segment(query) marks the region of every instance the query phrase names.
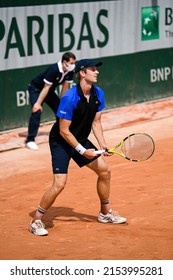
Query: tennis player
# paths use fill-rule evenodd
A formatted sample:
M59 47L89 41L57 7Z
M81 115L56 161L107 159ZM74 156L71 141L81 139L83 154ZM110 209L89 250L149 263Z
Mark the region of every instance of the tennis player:
M96 83L99 72L96 67L103 65L99 62L88 59L83 59L77 62L75 70L79 83L66 92L61 99L57 114L57 120L51 129L49 141L52 158L52 163L54 178L52 187L46 191L41 200L40 205L37 210L29 228L30 232L36 235L47 235L48 233L42 221L42 217L54 202L57 197L65 187L67 180L68 168L70 160L73 159L79 167L85 166L94 171L98 175L97 184L97 191L100 203L100 211L98 215L98 221L102 223L107 223L120 224L126 222L126 218L122 217L116 212L111 209L109 204L110 186L111 171L103 156L97 155L94 152L97 148L88 138L91 128L97 140L100 149L107 149L107 145L104 138L101 122L101 111L105 108L104 93L102 89L94 85ZM110 154L105 151L104 156L109 156Z

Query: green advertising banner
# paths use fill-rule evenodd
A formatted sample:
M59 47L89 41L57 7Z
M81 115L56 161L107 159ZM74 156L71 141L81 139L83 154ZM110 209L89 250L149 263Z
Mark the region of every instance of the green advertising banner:
M148 0L96 1L34 1L30 0L25 2L19 1L1 1L0 6L0 48L1 52L0 61L0 131L11 129L27 125L31 109L30 107L27 87L31 79L42 71L49 65L59 60L64 52L73 51L78 59L85 58L93 58L100 59L104 64L100 71L99 79L97 84L104 89L107 108L111 108L172 96L173 92L173 0ZM54 120L54 114L44 105L42 121Z

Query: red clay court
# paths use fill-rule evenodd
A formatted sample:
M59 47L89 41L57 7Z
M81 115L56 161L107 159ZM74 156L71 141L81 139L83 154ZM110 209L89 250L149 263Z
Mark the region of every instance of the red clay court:
M169 98L161 101L133 105L117 109L104 113L102 118L105 136L110 147L129 134L136 132L145 132L151 135L155 140L156 148L154 155L147 162L133 163L115 155L106 159L110 164L112 171L111 196L111 204L112 208L128 219L128 224L121 225L103 224L96 222L99 209L99 203L96 191L96 175L86 168L79 169L75 163L71 162L69 170L68 182L65 189L45 216L44 221L49 232L49 236L43 237L35 236L28 231L28 226L43 193L52 183L52 177L51 162L48 143L47 144L48 135L51 125L41 126L37 141L39 145L39 151L33 152L24 147L26 128L0 134L0 159L1 165L0 174L1 182L0 187L1 191L0 234L0 260L7 260L11 259L16 260L110 260L173 260L173 213L172 209L173 195L173 159L172 155L173 137L173 99ZM92 133L90 139L94 139Z

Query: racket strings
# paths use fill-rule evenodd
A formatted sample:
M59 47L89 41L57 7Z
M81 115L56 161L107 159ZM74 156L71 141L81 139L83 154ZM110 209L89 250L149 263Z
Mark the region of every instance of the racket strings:
M127 158L133 160L138 161L142 161L147 159L153 154L154 148L154 144L152 139L146 135L141 134L137 135L133 135L127 138L124 142L122 147L122 151Z

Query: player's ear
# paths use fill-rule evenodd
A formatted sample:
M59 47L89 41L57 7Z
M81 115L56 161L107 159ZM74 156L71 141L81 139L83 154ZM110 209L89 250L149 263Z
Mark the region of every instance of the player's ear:
M82 69L81 71L80 69L80 73L81 77L85 77L86 71L86 69Z

